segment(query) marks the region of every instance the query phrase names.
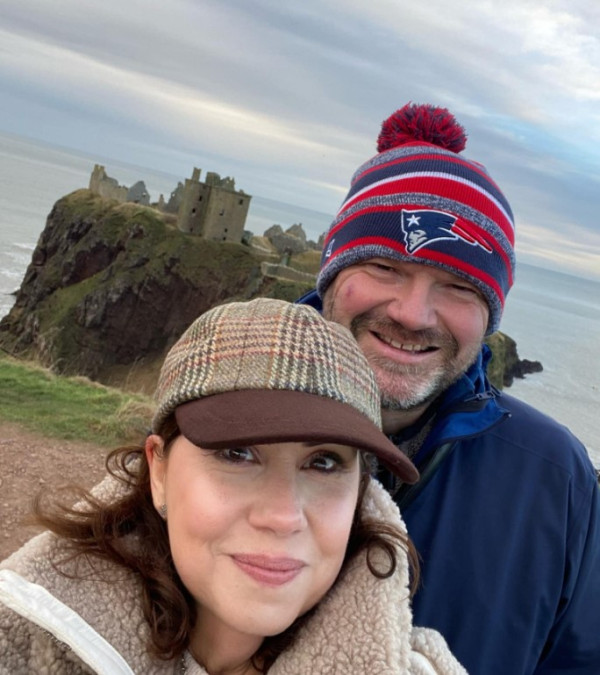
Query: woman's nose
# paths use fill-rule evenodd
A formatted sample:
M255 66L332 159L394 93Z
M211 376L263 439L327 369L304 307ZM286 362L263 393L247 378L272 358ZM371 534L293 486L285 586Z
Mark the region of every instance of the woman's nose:
M306 527L307 521L300 487L298 483L299 479L294 476L267 476L255 493L250 511L249 522L256 528L270 530L280 536L286 536L300 531Z

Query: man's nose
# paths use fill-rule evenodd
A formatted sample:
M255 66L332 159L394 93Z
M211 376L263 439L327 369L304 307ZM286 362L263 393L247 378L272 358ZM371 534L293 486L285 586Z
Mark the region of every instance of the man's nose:
M417 331L436 327L438 319L431 284L427 279L410 279L395 288L393 296L387 305L387 315L391 319L409 330Z

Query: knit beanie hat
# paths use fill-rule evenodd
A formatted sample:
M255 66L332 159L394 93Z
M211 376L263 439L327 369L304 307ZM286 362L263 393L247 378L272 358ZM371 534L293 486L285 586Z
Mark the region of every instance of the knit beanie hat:
M324 244L317 289L321 298L338 273L344 268L372 258L385 258L428 265L445 270L472 283L485 297L490 311L487 335L498 329L506 296L513 282L514 265L514 223L511 209L505 197L482 164L458 156L466 143L466 134L448 110L430 105L417 105L408 103L384 121L378 139L378 154L358 168L352 179L350 190L327 234Z
M197 318L170 350L162 367L156 391L157 409L152 422L152 431L159 434L163 423L174 412L181 433L194 444L209 449L289 441L345 444L375 454L390 470L406 482L414 483L419 475L411 460L381 432L380 395L373 372L350 332L341 325L325 320L313 307L267 298L258 298L252 301L228 303L214 308Z

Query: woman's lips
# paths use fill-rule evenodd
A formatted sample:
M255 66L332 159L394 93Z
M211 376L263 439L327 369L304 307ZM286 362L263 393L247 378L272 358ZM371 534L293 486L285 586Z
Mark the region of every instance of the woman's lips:
M260 583L272 586L279 586L287 583L296 577L306 565L303 561L291 558L249 554L235 554L231 557L238 567L249 576Z

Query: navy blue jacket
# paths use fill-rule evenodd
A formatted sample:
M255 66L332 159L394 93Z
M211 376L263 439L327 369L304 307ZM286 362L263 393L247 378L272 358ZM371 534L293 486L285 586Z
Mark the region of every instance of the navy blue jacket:
M490 350L484 347L477 362L444 396L438 408L435 425L414 460L423 475L416 487L404 486L396 495L411 537L422 559L422 582L413 602L415 624L438 629L471 675L600 675L600 493L594 469L584 447L565 427L531 407L490 387L484 372Z

